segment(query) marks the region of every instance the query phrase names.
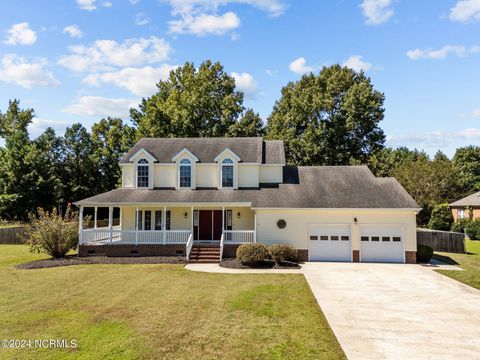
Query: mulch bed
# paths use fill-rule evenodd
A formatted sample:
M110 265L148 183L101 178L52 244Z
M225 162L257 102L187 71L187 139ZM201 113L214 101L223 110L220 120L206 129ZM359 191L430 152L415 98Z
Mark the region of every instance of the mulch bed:
M48 268L74 265L97 264L185 264L185 258L173 256L169 257L158 256L146 257L110 257L102 256L80 257L74 255L70 255L60 259L51 259L38 260L27 263L16 265L16 269L33 269Z
M231 259L225 259L221 261L219 265L224 268L243 269L299 269L301 268L299 264L295 262L281 262L277 264L272 260L266 260L262 262L255 265L249 266L243 264L235 258Z

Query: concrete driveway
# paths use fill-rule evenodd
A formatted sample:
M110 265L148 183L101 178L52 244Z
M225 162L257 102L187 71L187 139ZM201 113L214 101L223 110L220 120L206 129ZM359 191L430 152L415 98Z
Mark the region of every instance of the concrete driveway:
M389 264L306 263L303 268L303 272L330 325L349 359L480 359L480 291L476 290L435 272L430 268L419 265Z

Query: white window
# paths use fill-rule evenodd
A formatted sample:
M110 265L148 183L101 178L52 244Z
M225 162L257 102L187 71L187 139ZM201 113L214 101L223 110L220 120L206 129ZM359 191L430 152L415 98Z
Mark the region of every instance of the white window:
M457 211L458 219L464 219L465 217L465 210L463 209L458 209Z
M148 188L149 186L149 164L147 160L146 159L142 159L137 162L137 187L141 187Z
M182 188L189 188L191 187L192 179L192 170L191 161L187 159L183 159L180 161L179 174L179 187Z
M223 160L222 165L222 187L225 188L229 188L233 187L233 162L232 160L227 158Z

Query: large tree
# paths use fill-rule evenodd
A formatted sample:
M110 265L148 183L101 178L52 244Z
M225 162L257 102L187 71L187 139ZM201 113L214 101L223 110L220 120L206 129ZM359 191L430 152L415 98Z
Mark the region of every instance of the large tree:
M138 127L138 136L143 137L212 137L225 136L230 128L237 120L243 109L243 93L236 90L234 78L227 74L219 62L204 61L197 70L193 63L188 63L170 72L169 78L157 84L158 92L150 97L142 100L139 109L131 109L131 118Z
M264 131L263 122L259 114L254 112L252 109L247 109L242 115L239 120L230 126L227 136L232 137L253 137L262 136Z
M102 119L97 123L92 126L93 156L98 164L101 177L98 179L99 183L99 191L103 192L111 190L118 186L120 181L121 173L119 161L123 154L127 152L134 144L135 140L135 129L123 123L122 119L116 118Z
M0 149L0 217L12 219L25 219L29 211L35 210L37 206L45 202L49 203L48 197L49 179L45 174L43 166L43 154L37 146L30 141L27 128L34 116L34 109L21 109L18 100L9 101L8 110L4 113L0 113L0 135L5 141L5 147Z
M453 164L457 173L457 180L461 188L464 196L474 192L480 190L480 147L471 145L471 146L462 147L457 149L453 157Z
M458 198L459 190L458 184L456 181L456 172L452 163L443 153L438 152L433 161L426 159L420 158L416 161L406 162L393 170L392 174L423 209L417 217L417 222L422 225L426 225L429 221L432 210L437 204L452 202Z
M368 166L375 175L381 177L387 177L392 176L393 171L400 166L406 163L413 162L421 160L428 161L429 157L424 151L420 151L416 149L411 150L406 147L400 147L395 149L387 147L377 152L370 157L368 161Z
M383 131L379 127L379 122L384 118L384 94L374 89L370 79L361 72L356 72L351 69L337 65L328 67L323 67L318 75L313 74L305 75L297 82L291 82L282 89L282 96L275 104L267 125L267 137L271 139L281 139L285 141L287 162L298 165L341 165L353 162L366 162L370 155L382 148L385 138Z

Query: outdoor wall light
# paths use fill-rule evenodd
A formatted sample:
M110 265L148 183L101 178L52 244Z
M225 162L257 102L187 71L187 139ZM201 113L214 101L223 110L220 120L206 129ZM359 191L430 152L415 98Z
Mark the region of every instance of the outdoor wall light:
M354 217L354 224L357 225L358 223L358 221L356 217Z
M239 211L237 214L237 218L240 218L241 217L241 213Z
M188 216L187 212L184 213L184 218L187 218Z

